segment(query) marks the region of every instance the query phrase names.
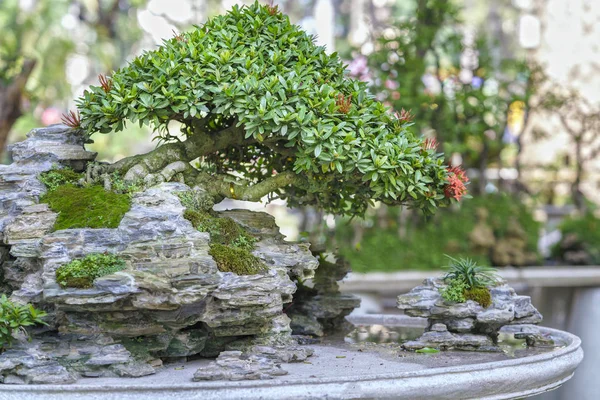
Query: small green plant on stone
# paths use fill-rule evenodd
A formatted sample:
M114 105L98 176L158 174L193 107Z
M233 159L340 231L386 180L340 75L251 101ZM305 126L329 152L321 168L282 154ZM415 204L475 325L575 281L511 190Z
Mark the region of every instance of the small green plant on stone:
M74 260L60 267L56 271L56 280L63 289L67 287L78 288L89 288L93 286L93 281L97 278L115 273L126 268L126 262L114 254L90 254L83 258Z
M472 288L487 287L496 283L498 279L495 268L479 265L474 261L468 258L463 258L459 260L449 256L446 256L450 259L449 272L442 278L446 281L453 280L458 280L464 282L467 288L471 289Z
M183 214L183 217L191 223L193 227L197 229L203 224L205 220L211 218L211 216L207 213L200 212L189 209L186 209Z
M256 241L256 238L249 236L245 234L242 234L233 240L231 244L232 247L238 248L250 251L254 248L254 245Z
M188 190L177 194L182 204L187 210L202 213L211 211L214 204L214 202L211 196L206 193L199 192L192 190Z
M466 284L460 280L449 280L446 287L440 290L440 292L443 299L449 302L462 303L466 301L465 291L467 288Z
M66 168L60 169L53 167L50 171L44 172L39 175L39 181L43 183L47 188L48 192L52 192L62 185L69 184L75 184L84 176L80 173L77 173L70 168Z
M0 352L11 346L13 341L13 333L20 331L27 333L25 327L31 326L35 324L47 324L42 320L46 315L45 311L38 310L30 304L26 305L19 305L9 300L4 293L0 298Z
M110 176L111 186L112 191L121 194L126 194L132 196L136 192L143 190L143 186L139 181L133 182L126 182L118 171L114 171Z
M458 260L448 256L451 261L448 272L443 279L447 284L447 286L439 290L443 299L450 302L462 303L468 300L472 300L487 308L492 302L489 287L497 283L498 279L495 268L480 266L472 260L467 258Z

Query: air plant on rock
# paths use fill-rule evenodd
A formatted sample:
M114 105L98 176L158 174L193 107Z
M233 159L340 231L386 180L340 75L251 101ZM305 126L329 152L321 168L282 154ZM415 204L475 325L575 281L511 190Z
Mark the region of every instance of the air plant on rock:
M448 301L461 303L468 300L472 300L477 302L484 307L488 307L491 303L491 296L489 287L498 283L499 279L496 268L478 265L475 261L469 258L456 259L447 255L451 262L448 267L448 271L442 280L448 285L441 290L442 297Z

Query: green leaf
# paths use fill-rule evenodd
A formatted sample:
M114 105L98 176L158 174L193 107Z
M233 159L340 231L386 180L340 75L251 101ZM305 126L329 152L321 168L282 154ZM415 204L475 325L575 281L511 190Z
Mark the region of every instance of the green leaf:
M432 354L439 353L439 350L434 348L426 347L422 348L415 351L417 353Z
M317 157L318 158L322 151L322 147L321 144L318 144L315 148L314 153L315 157Z

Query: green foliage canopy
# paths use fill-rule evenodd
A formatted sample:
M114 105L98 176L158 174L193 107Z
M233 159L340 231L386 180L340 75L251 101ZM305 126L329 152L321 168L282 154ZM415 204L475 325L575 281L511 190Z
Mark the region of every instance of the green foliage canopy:
M313 39L273 7L263 6L257 2L248 7L234 7L228 14L213 18L204 25L166 41L159 49L145 53L114 73L97 87L93 86L77 101L81 116L80 127L88 135L122 130L127 121L151 126L158 131L162 141L177 143L180 139L169 133L168 124L173 120L181 123L185 142L201 134L214 135L229 128L232 136L243 136L243 149L238 144L224 147L209 154L193 154L188 161L201 157L217 173L226 175L232 182L242 180L249 184L263 181L285 171L293 171L295 175L287 191L275 188L280 197L288 199L291 205L312 204L332 213L361 215L371 201L377 200L390 204L407 204L430 213L452 201L444 195L448 174L442 155L427 146L410 131L411 121L405 116L394 116L368 92L366 84L346 77L345 66L336 54L328 55L324 48L314 45Z

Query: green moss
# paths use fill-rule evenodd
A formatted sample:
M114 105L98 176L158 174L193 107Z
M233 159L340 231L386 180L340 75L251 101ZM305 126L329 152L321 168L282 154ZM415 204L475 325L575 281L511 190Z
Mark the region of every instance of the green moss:
M233 219L225 217L226 218L212 218L206 220L197 228L202 231L206 231L210 233L212 242L243 249L250 251L254 248L255 238L246 232L246 230L236 223Z
M214 204L214 200L208 193L190 190L188 191L178 193L181 203L188 210L205 213L213 209Z
M183 217L189 221L190 221L193 227L197 229L207 220L211 219L212 217L207 213L197 211L190 209L186 209L184 212Z
M464 292L464 296L467 300L471 300L479 303L482 307L486 308L490 306L492 302L491 294L488 288L484 287L477 287L479 288L466 289Z
M111 274L124 269L126 266L125 261L115 255L109 254L90 254L83 258L74 260L60 267L56 271L56 280L62 287L89 288L93 286L93 281L97 278Z
M211 242L242 249L250 251L252 250L257 239L251 235L242 227L232 219L227 217L215 217L205 212L200 212L188 209L184 213L184 218L190 221L194 227L200 231L210 233L211 237Z
M55 190L59 187L66 184L75 184L81 179L83 174L74 172L71 168L58 169L54 168L46 172L44 172L39 175L39 179L47 188L49 193Z
M239 275L251 275L256 274L266 269L264 265L258 258L251 254L257 239L251 235L231 218L223 217L216 217L208 213L187 208L183 215L185 219L189 220L197 230L210 233L211 242L209 254L214 258L220 271L225 272L233 272Z
M218 243L212 243L210 246L209 254L213 257L217 264L219 270L223 272L232 272L241 275L253 275L265 270L266 268L258 258L251 254L248 250L220 244Z
M125 213L130 209L130 199L128 195L105 191L103 187L97 185L84 187L77 187L71 184L67 184L58 187L41 198L39 202L48 203L51 209L59 214L54 227L55 230L78 228L117 228Z

